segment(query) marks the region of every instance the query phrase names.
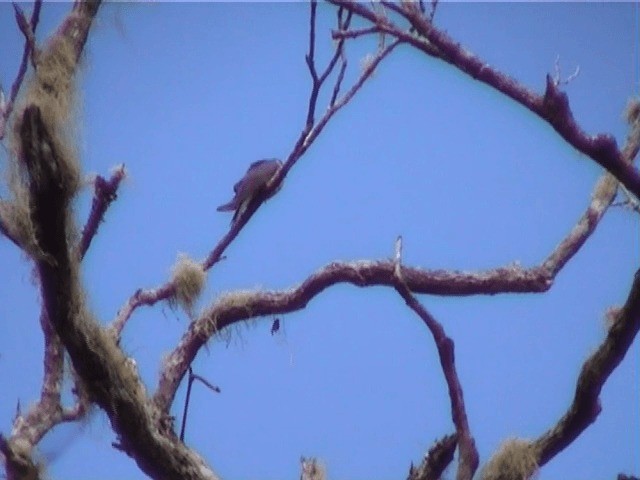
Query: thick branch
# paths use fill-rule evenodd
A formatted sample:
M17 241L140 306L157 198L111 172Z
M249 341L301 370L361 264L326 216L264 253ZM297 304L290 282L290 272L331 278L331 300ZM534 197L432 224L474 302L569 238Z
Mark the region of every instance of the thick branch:
M569 105L568 97L547 74L546 81L546 89L544 95L539 95L527 89L514 79L493 68L449 37L446 33L434 27L421 11L409 2L403 3L403 8L398 11L411 25L417 35L401 29L387 19L380 16L362 4L348 0L328 0L329 2L346 9L368 20L378 27L381 32L388 33L433 57L440 58L473 78L482 82L501 92L537 115L551 125L568 143L581 152L590 157L611 173L634 194L640 197L640 174L633 166L626 162L612 135L601 134L590 136L576 123Z
M217 478L199 457L185 447L175 436L170 419L159 413L147 399L142 382L112 338L103 331L85 307L79 279L79 267L75 246L69 242L73 228L69 206L77 190L78 174L72 159L67 158L51 122L59 121L54 117L43 117L38 104L28 104L17 126L21 142L20 159L25 169L30 195L31 219L35 228L37 245L43 251L36 264L41 286L44 309L51 324L69 354L73 366L91 397L108 415L114 430L119 436L119 447L135 459L142 470L153 478ZM76 61L69 64L68 76L73 75L91 24L100 2L75 3L72 13L63 22L41 57L43 62L59 54L57 49L71 47ZM70 79L60 78L62 82Z
M574 441L589 425L595 421L601 410L599 395L604 384L610 375L621 362L629 349L640 328L640 270L636 272L630 292L625 304L619 312L609 330L606 338L597 350L585 362L578 378L574 400L566 413L557 424L533 443L538 455L540 466L544 465Z
M68 205L74 192L68 188L65 178L65 165L59 157L50 134L40 116L37 106L29 106L24 112L21 131L22 150L29 177L32 202L32 219L37 228L38 244L46 255L37 264L45 309L53 327L68 352L75 370L94 400L107 414L115 431L119 434L121 448L134 458L142 470L153 478L216 478L199 458L191 452L176 438L169 421L149 405L141 381L135 372L130 369L122 351L117 348L111 337L105 334L84 307L81 288L78 281L78 265L73 247L68 243L68 233L70 229Z

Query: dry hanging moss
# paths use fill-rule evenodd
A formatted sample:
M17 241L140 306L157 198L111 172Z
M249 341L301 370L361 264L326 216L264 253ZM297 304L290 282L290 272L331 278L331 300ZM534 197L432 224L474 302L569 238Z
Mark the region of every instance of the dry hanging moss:
M175 299L186 311L190 313L196 300L197 300L201 293L205 284L206 276L205 272L200 264L191 259L186 254L178 254L177 260L172 269L172 282L175 287Z
M22 95L12 117L8 146L13 158L8 173L8 180L13 196L11 214L7 220L11 230L21 245L32 255L38 256L42 253L37 244L36 237L31 218L32 207L29 189L29 182L39 182L39 178L29 178L26 171L24 148L48 152L55 158L57 175L64 190L71 198L77 191L80 185L80 170L74 138L74 114L76 106L76 92L75 73L77 65L77 54L72 44L65 37L57 36L44 50L35 56L35 69L29 76ZM39 137L23 139L25 114L26 109L33 111L35 106L39 114L38 119L46 133L46 143Z
M499 449L484 467L480 476L481 480L528 480L534 477L538 470L537 459L533 449L528 441L517 439L509 439L502 444Z

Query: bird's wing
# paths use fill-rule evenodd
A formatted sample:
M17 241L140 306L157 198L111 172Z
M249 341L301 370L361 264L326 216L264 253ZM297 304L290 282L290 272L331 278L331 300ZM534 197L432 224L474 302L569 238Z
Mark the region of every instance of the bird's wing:
M275 159L261 159L250 164L250 165L248 168L247 173L252 170L256 168L265 163L273 161Z
M263 159L251 163L246 172L244 176L235 184L233 188L236 194L243 184L248 178L252 177L262 170L269 165L265 165L275 160L276 159Z

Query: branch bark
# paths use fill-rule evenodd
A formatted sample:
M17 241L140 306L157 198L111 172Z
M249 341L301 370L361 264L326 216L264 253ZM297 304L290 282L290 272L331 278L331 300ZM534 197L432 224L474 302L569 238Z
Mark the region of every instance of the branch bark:
M640 269L635 274L629 294L624 306L618 313L609 329L607 336L601 345L585 362L578 377L574 399L568 410L558 423L532 443L537 453L540 466L544 465L574 441L589 425L595 421L601 410L599 395L604 384L610 375L621 362L628 351L640 328Z

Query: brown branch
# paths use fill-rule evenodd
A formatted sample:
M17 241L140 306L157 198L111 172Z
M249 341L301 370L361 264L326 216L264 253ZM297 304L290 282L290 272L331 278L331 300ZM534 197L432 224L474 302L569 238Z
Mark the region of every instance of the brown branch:
M175 287L170 281L164 285L155 289L149 289L145 290L139 289L131 296L123 307L119 310L115 319L109 328L110 332L114 338L118 341L126 323L134 311L142 305L151 306L160 301L172 298L175 293Z
M418 35L403 30L366 7L362 4L348 0L327 0L331 3L346 9L370 21L383 32L388 33L433 57L440 58L475 79L492 87L528 109L550 124L569 144L595 161L611 173L634 194L640 197L640 173L627 162L618 148L615 140L611 135L601 134L589 136L577 123L570 108L567 95L561 91L551 77L547 74L545 94L539 95L527 89L514 79L493 68L449 37L446 33L436 28L416 7L406 2L399 13L410 23L412 28Z
M442 326L413 295L402 275L401 258L402 241L400 236L396 243L396 253L394 263L394 287L405 302L422 320L430 331L434 339L438 353L443 373L448 387L453 421L456 431L459 453L457 480L471 480L479 464L479 457L469 425L464 402L462 386L459 380L455 366L454 343L446 334Z
M20 30L24 36L26 45L25 50L26 52L28 50L31 55L32 63L35 68L35 62L34 57L36 53L36 43L33 29L31 25L30 21L28 21L22 9L17 3L13 2L14 12L16 21Z
M30 20L26 26L20 26L21 20L25 15L17 4L13 3L18 20L19 27L25 36L25 44L21 61L14 81L11 87L9 99L0 112L0 140L4 139L6 123L12 113L16 99L27 71L29 60L35 52L35 33L39 20L42 2L42 0L35 0L33 9ZM25 34L25 29L29 34ZM17 14L20 10L21 15Z
M558 245L542 264L542 268L548 270L553 277L558 273L581 248L595 230L600 221L615 198L618 182L611 174L605 173L596 184L591 200L586 210L569 233Z
M110 205L117 197L117 191L121 182L125 175L124 165L119 165L112 174L110 179L107 180L98 174L94 182L94 196L91 209L88 220L83 229L78 249L78 253L81 260L83 259L97 231L106 211Z
M600 346L585 362L578 377L574 399L568 410L558 423L539 438L533 442L538 458L538 464L542 466L571 444L587 427L595 421L601 410L599 396L602 388L607 379L623 359L640 329L640 269L635 274L629 294L624 306L618 313L614 322L610 327L606 338Z
M334 40L343 39L352 39L372 34L379 34L379 28L374 26L375 27L371 27L355 30L336 30L332 31L332 37Z
M0 432L0 451L4 461L6 476L7 480L22 479L39 480L42 478L37 464L33 461L31 453L31 447L23 444L21 442L5 438Z
M187 389L183 411L182 424L180 434L180 441L184 441L184 439L188 414L188 410L190 403L190 396L193 383L197 379L211 390L219 394L221 391L219 387L215 386L209 382L203 377L193 373L191 366L188 369L189 374L187 386Z
M444 437L437 441L429 450L418 467L410 466L409 474L406 480L440 480L444 471L453 459L455 451L457 447L457 434L452 434Z
M63 408L61 401L61 388L63 384L64 348L59 338L53 329L44 307L41 312L40 322L43 333L45 347L43 365L44 374L40 398L38 402L30 408L27 414L23 416L18 413L14 421L10 442L17 443L31 448L24 450L25 455L52 429L60 423L76 421L85 416L88 408L88 399L76 394L77 400L74 406L70 408Z

